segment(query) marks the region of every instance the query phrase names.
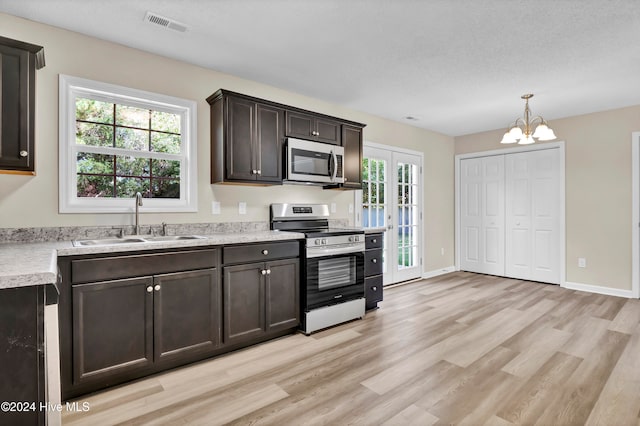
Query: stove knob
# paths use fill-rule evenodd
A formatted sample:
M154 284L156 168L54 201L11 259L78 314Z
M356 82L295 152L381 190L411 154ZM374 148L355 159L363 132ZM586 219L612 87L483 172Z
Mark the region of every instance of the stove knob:
M355 242L359 242L359 236L355 236L354 238Z
M352 236L351 235L348 239L349 242L354 242L354 237Z
M320 239L316 239L314 242L315 245L319 245L321 244L321 240Z
M325 245L327 244L327 240L326 239L322 239L322 244Z

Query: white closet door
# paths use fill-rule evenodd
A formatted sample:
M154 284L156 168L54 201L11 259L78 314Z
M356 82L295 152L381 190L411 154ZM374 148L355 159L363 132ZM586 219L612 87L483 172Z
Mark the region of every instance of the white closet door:
M467 271L498 275L505 275L504 256L504 155L461 160L461 193L460 216L461 241L460 264L461 269Z
M505 155L506 179L506 249L505 260L507 276L522 279L558 284L560 280L559 226L560 222L559 149L542 150Z

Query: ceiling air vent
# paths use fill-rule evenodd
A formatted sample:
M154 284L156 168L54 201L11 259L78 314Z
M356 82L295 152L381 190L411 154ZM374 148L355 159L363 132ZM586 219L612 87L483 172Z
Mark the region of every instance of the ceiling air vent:
M153 12L148 11L145 17L145 21L154 24L170 29L181 32L186 32L187 26L175 20L160 15Z

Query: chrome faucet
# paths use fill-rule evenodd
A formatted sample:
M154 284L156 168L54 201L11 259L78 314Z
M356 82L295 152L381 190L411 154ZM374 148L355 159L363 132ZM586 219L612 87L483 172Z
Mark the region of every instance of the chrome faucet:
M135 196L135 235L140 235L139 216L139 207L143 205L141 192L137 192Z

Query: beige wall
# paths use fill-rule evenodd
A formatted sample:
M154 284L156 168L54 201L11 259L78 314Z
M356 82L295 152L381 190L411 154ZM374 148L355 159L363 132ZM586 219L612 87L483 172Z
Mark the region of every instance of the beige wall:
M550 121L559 141L565 141L566 211L566 281L627 290L631 290L631 134L640 130L640 106L625 108ZM499 143L505 129L463 136L455 138L455 154L461 154L510 147ZM584 257L587 261L587 268L577 268L578 257Z
M453 138L381 118L258 83L45 25L0 13L0 26L3 36L45 46L46 67L37 72L36 115L36 176L0 175L0 228L83 225L117 225L132 224L131 214L58 214L58 74L65 74L196 100L198 104L198 213L144 214L140 221L144 224L165 222L182 223L237 221L268 221L268 204L288 201L336 203L338 208L335 218L353 218L348 212L349 204L353 202L353 191L324 191L320 188L288 185L276 187L257 187L209 185L209 107L205 99L219 87L367 124L364 133L365 140L414 149L425 154L425 237L426 247L425 272L453 265ZM222 215L211 215L211 203L214 199L221 202ZM247 202L247 215L237 215L237 203L241 201ZM445 256L440 256L440 247L445 247Z

